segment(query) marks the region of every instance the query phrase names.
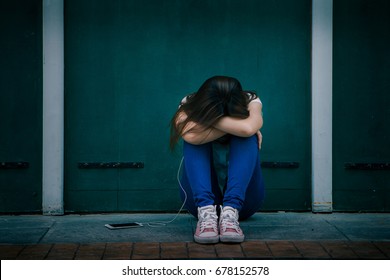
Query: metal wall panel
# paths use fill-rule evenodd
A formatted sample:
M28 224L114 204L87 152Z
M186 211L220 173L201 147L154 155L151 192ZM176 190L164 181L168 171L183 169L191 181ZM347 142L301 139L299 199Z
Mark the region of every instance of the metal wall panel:
M180 148L173 154L168 149L169 121L183 96L197 90L203 81L212 75L230 75L238 78L246 89L257 91L264 104L264 139L262 160L266 162L299 162L296 168L263 168L267 189L266 210L307 210L311 208L310 159L310 83L311 1L248 1L230 0L208 1L110 1L106 0L92 1L65 1L65 207L67 211L171 211L180 208L176 175L181 155ZM143 162L144 168L105 168L87 169L79 168L78 162Z
M27 1L18 0L14 1L0 1L0 34L1 38L0 51L1 70L0 77L0 212L32 212L41 211L42 197L41 187L42 183L42 135L42 5L40 0Z
M366 1L362 0L356 1L341 0L334 2L334 19L333 100L334 104L333 123L333 185L334 209L345 211L390 211L390 174L388 166L390 159L390 89L389 85L390 77L390 3L384 0Z

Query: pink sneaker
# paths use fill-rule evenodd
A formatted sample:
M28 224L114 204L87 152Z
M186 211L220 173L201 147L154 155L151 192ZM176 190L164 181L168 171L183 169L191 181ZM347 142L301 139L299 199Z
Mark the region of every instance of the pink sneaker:
M239 228L239 223L238 221L239 215L237 210L229 206L222 207L221 205L221 211L219 224L220 234L220 241L222 242L237 243L243 242L245 237L240 227Z
M216 208L216 206L208 205L209 206L199 207L198 210L198 219L196 231L194 237L195 242L205 244L219 243L218 224L218 218Z

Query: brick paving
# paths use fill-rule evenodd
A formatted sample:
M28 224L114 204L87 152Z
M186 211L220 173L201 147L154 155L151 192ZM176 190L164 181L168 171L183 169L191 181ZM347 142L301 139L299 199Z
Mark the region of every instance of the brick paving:
M247 241L240 244L225 244L221 243L210 245L202 245L192 242L133 242L111 243L96 243L80 244L76 243L54 244L14 245L0 244L0 260L103 260L110 260L181 259L361 259L366 260L375 259L390 260L390 242L376 242L364 241L360 242L350 241L282 241Z

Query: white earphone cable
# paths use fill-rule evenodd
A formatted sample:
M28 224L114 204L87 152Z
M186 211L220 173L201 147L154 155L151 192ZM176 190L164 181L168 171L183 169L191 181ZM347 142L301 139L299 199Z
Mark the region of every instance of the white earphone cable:
M177 180L182 191L183 191L184 195L184 199L182 204L178 212L174 217L174 218L168 221L155 221L144 223L150 227L158 227L165 226L170 223L171 223L176 220L176 219L183 209L187 200L187 194L181 183L180 178L180 173L182 166L184 158L185 157L182 157L177 173Z

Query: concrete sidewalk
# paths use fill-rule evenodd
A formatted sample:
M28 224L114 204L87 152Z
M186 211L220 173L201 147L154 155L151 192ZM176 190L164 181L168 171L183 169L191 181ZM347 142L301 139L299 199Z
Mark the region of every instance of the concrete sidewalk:
M276 213L258 213L246 221L240 222L247 239L241 244L228 244L200 245L193 242L193 235L196 225L196 219L188 214L181 214L175 218L176 214L106 214L50 216L34 215L0 216L0 259L174 259L213 258L308 259L390 259L390 213L371 213L359 214L343 213L323 214L278 212ZM135 222L144 223L143 227L127 229L110 230L103 226L107 223ZM165 225L156 224L152 222L165 222L173 220Z

